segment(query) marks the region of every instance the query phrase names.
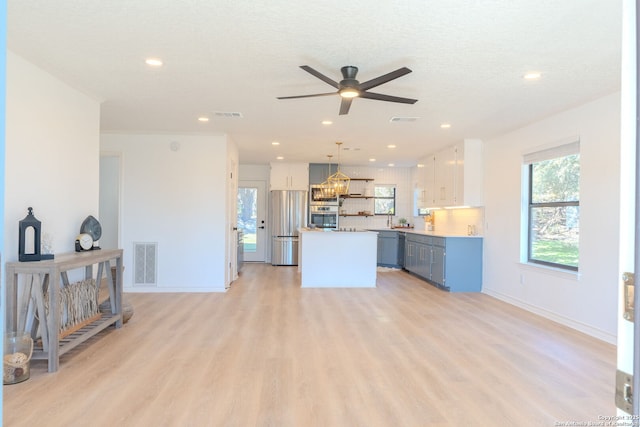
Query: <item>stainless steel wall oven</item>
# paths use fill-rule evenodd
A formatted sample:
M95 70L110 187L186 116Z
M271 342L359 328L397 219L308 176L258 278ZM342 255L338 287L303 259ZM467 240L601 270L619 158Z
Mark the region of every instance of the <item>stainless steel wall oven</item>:
M338 227L338 204L332 205L310 206L309 221L309 225L317 228L334 229Z

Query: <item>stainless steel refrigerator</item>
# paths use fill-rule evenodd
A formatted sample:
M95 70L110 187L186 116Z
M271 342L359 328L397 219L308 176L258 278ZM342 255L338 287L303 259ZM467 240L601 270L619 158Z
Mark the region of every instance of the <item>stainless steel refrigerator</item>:
M272 265L298 265L298 229L306 226L308 199L308 191L296 191L274 190L271 194L270 206L271 210L271 228L272 242L271 261Z

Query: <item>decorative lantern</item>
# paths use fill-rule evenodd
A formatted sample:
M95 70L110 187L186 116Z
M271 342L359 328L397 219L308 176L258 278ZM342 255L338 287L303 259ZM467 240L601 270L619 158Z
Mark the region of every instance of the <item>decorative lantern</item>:
M338 147L338 159L337 172L331 175L327 179L327 183L329 188L332 193L338 196L347 195L349 191L350 179L348 176L341 172L340 167L340 149L343 142L335 142Z
M34 217L33 212L33 207L28 207L28 214L23 220L19 221L19 261L37 261L51 259L55 258L53 254L41 254L41 222Z

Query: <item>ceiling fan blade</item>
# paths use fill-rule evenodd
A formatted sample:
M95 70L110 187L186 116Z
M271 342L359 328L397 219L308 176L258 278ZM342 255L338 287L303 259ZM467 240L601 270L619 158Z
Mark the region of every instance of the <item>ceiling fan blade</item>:
M359 85L360 90L366 90L378 86L382 84L400 77L412 72L413 71L406 67L403 67L399 69L378 77L368 81L364 82Z
M277 97L277 99L289 99L302 98L317 97L324 96L335 95L338 93L336 92L329 92L331 93L313 94L307 95L291 96L281 97Z
M340 107L339 115L344 115L348 114L353 98L342 98L341 104Z
M361 92L359 97L364 98L392 102L409 104L413 104L417 102L417 99L413 99L393 96L386 95L382 94L367 92Z
M339 88L339 84L335 81L321 73L310 67L306 65L304 65L299 67L311 74L327 83L337 89Z

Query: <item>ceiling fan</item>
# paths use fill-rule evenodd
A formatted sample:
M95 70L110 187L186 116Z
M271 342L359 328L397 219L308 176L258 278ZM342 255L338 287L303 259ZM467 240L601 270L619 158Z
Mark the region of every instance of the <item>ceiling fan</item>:
M283 97L279 97L276 99L286 99L303 98L325 96L338 94L342 97L339 114L344 115L348 114L353 99L357 97L376 100L409 104L414 104L418 100L369 92L368 90L405 75L413 71L408 68L404 67L365 82L361 83L356 80L358 68L354 66L345 66L341 68L343 79L339 83L335 81L307 65L304 65L299 67L337 89L337 92Z

